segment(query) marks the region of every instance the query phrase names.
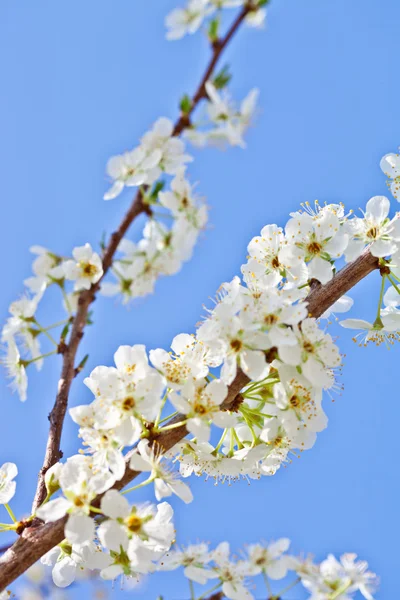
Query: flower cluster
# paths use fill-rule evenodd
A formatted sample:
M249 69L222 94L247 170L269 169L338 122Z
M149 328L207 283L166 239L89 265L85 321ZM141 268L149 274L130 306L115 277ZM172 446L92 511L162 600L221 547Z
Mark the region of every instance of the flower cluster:
M269 224L248 245L248 261L242 267L242 280L238 277L221 286L215 306L199 326L195 335L181 334L174 338L170 353L162 349L151 350L148 358L144 345L121 346L114 355L115 367L97 367L85 381L95 398L91 405L77 406L70 414L80 427L80 436L97 477L107 482L102 492L122 479L128 460L132 470L149 473L148 483L154 482L157 500L174 493L187 502L192 500L191 491L161 457L156 443L151 447L146 439L183 424L191 436L170 450L168 457L178 460L182 477L206 475L217 479L254 478L275 473L283 463L314 445L317 433L327 427L327 418L322 406L323 391L336 388L336 371L341 367L341 356L331 337L308 312L306 296L313 281L325 283L333 277L336 260L345 254L350 244L358 243L357 235L377 211L387 222L384 237L388 252L396 249L398 219L388 220L384 197L369 200L364 218L346 216L341 205L318 206L293 213L285 228ZM170 403L181 415L177 423L169 423L163 412ZM393 324L396 299L388 292L385 297ZM240 394L232 397L230 387L238 376L243 378ZM351 308L351 300L338 305L338 312ZM128 459L124 452L139 443ZM374 241L369 246L374 253Z
M24 281L27 289L24 295L17 300L12 302L9 308L10 316L3 328L1 334L1 341L6 344L7 350L4 362L13 381L11 386L17 390L22 401L26 400L28 383L26 369L33 362L38 370L42 368L44 358L58 352L59 342L54 339L51 330L60 327L67 327L62 335L66 335L72 315L76 312L79 292L86 290L99 281L103 275L102 261L99 256L88 243L83 246L74 248L71 258L57 255L42 247L36 246L32 247L31 251L35 256L32 267L33 275ZM60 288L63 298L64 309L67 314L67 318L60 322L44 326L39 322L37 314L38 309L45 292L49 287L54 285ZM52 351L43 354L40 341L44 338L51 343ZM71 289L68 288L69 282L73 282Z
M131 505L125 497L116 490L107 490L113 478L94 466L89 457L78 455L67 460L65 464L58 463L46 473L47 498L35 514L47 522L55 521L68 514L65 530L66 540L42 558L43 563L53 566L53 581L57 586L66 587L75 580L77 569L99 570L103 579L115 579L118 575L134 576L154 571L156 562L170 547L174 539L173 511L170 505L165 502L155 505L147 503ZM99 507L94 506L94 499L99 494L103 494ZM60 490L64 494L54 499L49 498Z
M166 191L158 191L162 186L155 186L155 192L151 193L148 201L153 207L152 215L145 225L142 238L137 244L124 238L118 248L121 254L115 259L111 270L116 282L104 282L101 289L102 294L108 296L121 295L124 304L136 297L144 296L153 292L156 281L162 275L173 275L181 269L182 263L190 260L192 253L200 232L205 228L207 221L207 205L196 196L190 183L185 177L184 169L179 169L171 183L170 190ZM174 221L170 229L163 221L169 217ZM158 207L159 213L154 212Z
M245 147L244 134L251 123L254 114L259 91L255 88L251 90L238 108L225 88L220 92L217 88L214 82L209 81L205 84L208 102L206 104L205 115L200 118L199 123L192 122L190 127L185 132L185 136L196 146L202 147L209 145L223 148L227 145Z
M373 600L372 594L377 587L378 581L377 576L368 570L368 564L364 561L357 561L356 554L343 554L339 562L332 554L319 564L315 563L310 556L306 558L287 554L291 541L285 537L273 542L250 544L241 553L241 558L232 557L228 542L222 542L214 550L210 550L207 543L200 543L181 549L174 549L166 553L159 564L158 570L169 571L182 568L185 576L191 582L204 586L211 580L214 584L208 592L202 593L199 598L207 597L211 593L220 589L224 597L233 600L250 600L254 598L250 590L254 587L256 577L262 575L267 586L267 596L271 598L285 598L286 593L300 583L310 593L309 600L350 600L358 592L368 600ZM286 579L291 572L297 577L293 580L273 590L278 580Z
M245 20L248 25L254 27L262 27L265 21L266 15L266 10L264 6L268 2L265 0L189 0L185 8L174 9L166 18L167 36L167 40L178 40L189 34L193 34L197 32L206 20L208 20L208 27L214 27L209 23L215 23L220 17L220 11L224 8L229 8L241 6L245 6L249 7L248 13Z

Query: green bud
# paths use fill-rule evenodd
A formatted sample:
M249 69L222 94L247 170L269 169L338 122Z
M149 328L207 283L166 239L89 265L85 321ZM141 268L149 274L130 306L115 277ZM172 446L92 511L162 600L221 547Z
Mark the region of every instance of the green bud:
M89 356L87 353L85 356L79 364L77 368L75 370L76 373L80 373L84 368L89 357Z
M212 82L217 89L222 89L227 86L230 81L232 77L231 73L229 71L229 65L225 65L221 70L214 78Z
M65 340L69 332L70 324L71 326L70 320L64 327L61 333L61 340L65 342Z
M179 104L181 112L185 115L189 114L191 110L192 106L192 102L190 97L186 94L185 94L180 101L180 104Z
M152 190L149 195L150 200L155 201L156 201L158 196L159 192L163 190L165 186L165 181L157 181L154 186Z
M219 27L220 23L219 18L214 18L216 19L211 20L209 24L208 33L208 37L211 43L214 43L218 41L219 37Z

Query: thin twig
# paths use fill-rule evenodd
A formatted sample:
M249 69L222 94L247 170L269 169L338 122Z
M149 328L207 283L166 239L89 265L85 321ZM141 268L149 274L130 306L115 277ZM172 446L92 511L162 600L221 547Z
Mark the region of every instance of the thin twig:
M100 288L102 280L112 265L114 255L122 239L132 223L142 212L152 213L150 209L144 202L142 193L139 189L129 209L117 230L113 233L103 254L103 274L102 279L88 290L81 293L78 302L78 309L73 321L71 334L69 342L63 348L63 359L61 375L58 386L58 391L54 405L49 417L50 425L48 438L43 465L39 473L39 478L36 492L32 507L33 512L40 506L46 496L45 475L49 468L59 461L62 457L62 452L60 448L62 431L68 403L70 388L75 375L75 359L86 324L90 305L94 302L96 294ZM211 76L224 50L252 7L246 5L241 10L224 37L213 45L213 51L212 56L199 85L193 96L189 113L181 114L174 127L173 135L178 136L190 123L190 116L201 100L206 97L205 84Z
M0 559L0 592L4 589L48 551L64 539L64 527L67 520L67 516L55 522L25 529L20 537L6 553ZM379 268L378 260L367 251L360 257L340 271L330 282L315 289L308 295L309 311L314 317L318 318L344 294L373 271ZM155 436L151 441L155 441L166 451L170 449L187 435L187 428L183 425ZM222 406L226 410L235 405L236 399L243 386L247 384L249 380L244 373L239 372L234 381L229 387L229 393ZM120 490L140 474L127 468L124 477L115 484L114 488ZM185 417L181 415L176 415L169 424L177 423ZM100 495L92 505L99 506L101 499Z

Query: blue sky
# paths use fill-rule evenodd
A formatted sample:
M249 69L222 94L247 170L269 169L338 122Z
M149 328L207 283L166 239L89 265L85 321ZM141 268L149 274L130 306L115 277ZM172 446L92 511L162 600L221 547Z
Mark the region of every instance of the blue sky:
M400 3L396 0L335 0L273 0L266 30L261 32L247 29L240 32L226 55L234 74L231 91L241 99L254 85L260 88L260 109L255 127L248 133L248 149L192 151L196 159L189 171L211 208L211 227L201 239L193 259L178 275L158 282L156 294L125 308L109 299L99 299L95 307L95 326L87 330L81 352L90 354L86 372L98 364L111 364L113 352L121 344L145 343L148 348L167 347L175 334L192 330L220 283L238 273L245 256L247 243L267 222L282 225L302 201L344 202L349 209L361 208L372 195L385 193L385 179L378 166L382 154L395 151L400 141L399 121L398 34ZM30 274L29 246L39 243L63 254L88 241L96 246L103 231L112 232L132 198L129 191L113 202L101 201L106 187L105 164L109 156L134 146L139 136L161 115L176 118L178 98L194 89L209 54L202 35L174 43L165 41L163 18L175 5L173 1L94 0L59 2L48 0L3 0L0 7L0 58L2 81L0 100L0 152L2 199L0 206L0 254L3 258L0 314L6 318L8 304L22 292L22 280ZM332 328L346 357L342 380L345 392L334 402L324 401L330 420L328 429L320 435L314 449L275 476L255 483L216 487L199 479L190 482L196 499L190 506L174 501L179 542L228 539L234 548L260 538L291 537L294 551L306 550L321 558L329 552L353 551L360 554L383 579L378 599L392 597L397 586L398 510L400 491L396 463L399 411L396 375L399 348L356 348L348 331ZM40 375L31 372L29 400L23 406L8 388L4 373L0 374L1 430L0 462L15 461L19 467L18 490L13 506L18 514L29 510L47 434L47 416L55 396L60 359L49 361ZM350 315L368 318L374 315L378 296L378 277L372 276L351 293L357 304ZM139 597L153 599L161 590L167 600L183 599L188 592L184 581L165 576L150 581ZM76 426L67 418L62 447L66 455L76 451ZM91 400L81 377L73 383L71 406ZM140 234L140 221L132 229L132 240ZM129 595L115 589L113 599ZM75 589L73 598L87 597ZM291 598L299 600L300 594L294 590Z

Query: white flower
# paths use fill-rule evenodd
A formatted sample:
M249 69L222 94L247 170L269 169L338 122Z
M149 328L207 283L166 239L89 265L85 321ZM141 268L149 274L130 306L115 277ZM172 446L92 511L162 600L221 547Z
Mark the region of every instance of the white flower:
M159 165L162 154L160 150L156 149L148 155L143 147L138 147L133 150L110 158L106 166L107 173L114 182L112 186L103 196L104 200L110 200L116 198L122 191L125 186L129 187L145 185L150 185L158 178L161 172Z
M69 260L64 263L64 268L66 279L75 280L74 291L89 289L91 286L99 281L103 274L102 262L98 254L93 251L90 244L87 243L83 246L74 248L72 253L75 260Z
M309 279L316 279L322 283L327 283L333 276L331 261L340 257L346 249L348 242L348 236L341 225L341 221L333 208L328 205L319 211L314 217L306 212L297 214L289 220L285 227L286 237L298 250L299 255L308 263Z
M374 600L370 592L376 587L377 579L373 573L367 571L368 564L363 561L355 562L356 555L352 554L346 554L342 556L340 562L331 554L319 566L319 573L304 574L300 573L303 585L312 593L312 598L316 600L321 600L328 599L334 596L344 600L349 600L357 590L368 600ZM343 588L343 594L338 595L334 593L337 592Z
M8 462L3 464L0 468L0 504L8 504L13 497L15 493L16 487L16 483L13 479L17 476L18 472L17 466L13 463Z
M185 145L183 141L173 135L174 129L174 124L169 118L161 117L155 123L152 129L145 134L141 140L141 146L149 156L154 155L155 152L160 152L159 162L158 165L161 170L171 175L175 175L185 168L185 163L192 161L192 157L184 153L185 149Z
M184 173L181 169L171 183L171 191L163 192L159 192L159 199L160 203L171 211L175 218L184 218L196 229L201 229L205 226L207 219L207 210L204 204L198 207L189 181L185 179Z
M149 366L145 348L142 344L133 346L120 346L114 356L116 367L96 367L84 381L96 398L93 405L93 412L86 413L86 408L72 409L72 416L81 425L85 427L94 427L99 430L113 430L111 436L123 446L131 445L138 441L141 431L140 420L154 421L158 412L165 384L161 375Z
M65 497L59 497L44 504L36 510L36 515L46 522L54 522L68 513L70 515L65 528L65 535L71 543L80 544L92 541L95 530L94 520L89 516L91 508L91 502L98 494L103 492L116 481L106 474L99 473L93 474L90 463L84 456L76 455L67 460L59 473L59 483Z
M205 585L210 577L210 571L205 568L211 560L211 556L208 547L207 543L201 543L194 545L189 545L182 550L176 549L166 553L159 565L157 570L166 571L175 570L181 566L184 567L184 573L185 577L202 585Z
M195 145L204 146L207 142L222 148L227 144L235 146L245 147L243 136L250 125L254 114L259 93L259 89L252 89L239 107L236 106L226 89L221 92L216 87L212 81L207 81L205 85L208 97L207 110L211 128L204 131L199 131L196 127L186 130L185 134Z
M62 280L64 277L63 264L63 259L42 246L32 246L29 251L38 256L36 257L33 263L32 268L34 276L27 279L23 282L34 292L39 292L42 288L43 284L46 286L51 284L56 280Z
M109 490L103 497L101 503L101 510L108 519L101 524L98 529L98 536L103 546L118 553L121 547L126 550L131 539L137 537L142 541L144 546L155 553L164 552L170 548L174 535L174 529L172 521L173 511L170 505L164 502L156 506L149 504L138 505L131 507L127 499L115 490Z
M288 549L290 545L290 540L286 538L282 538L265 546L261 544L252 544L247 547L248 559L251 565L251 572L254 576L264 571L272 580L278 580L283 578L286 576L290 563L284 554Z
M258 9L251 11L246 17L245 21L247 25L256 28L261 28L264 26L267 14L267 10L264 8L258 8Z
M192 379L199 379L207 376L208 372L208 367L206 363L206 349L203 344L199 343L194 336L182 333L174 337L171 346L173 354L169 353L162 349L151 350L149 355L151 361L157 370L161 372L166 379L170 387L174 389L179 389L188 381Z
M141 440L137 448L138 452L133 453L130 459L130 469L137 471L150 472L150 477L154 482L156 499L160 500L165 497L175 494L186 503L190 503L194 498L189 487L179 479L179 474L169 469L166 465L162 464L163 458L161 454L149 446L148 440Z
M228 542L222 542L214 551L212 555L213 559L216 564L214 577L218 577L222 583L222 590L225 596L231 600L253 600L253 596L244 585L244 579L248 572L248 564L239 561L233 562L229 560L230 550Z
M400 221L398 213L391 221L388 217L390 206L389 200L383 196L375 196L368 201L363 218L355 217L348 221L345 226L351 237L345 253L345 257L347 262L351 261L358 257L364 249L366 244L370 244L369 248L372 255L378 257L383 257L391 255L397 250L400 239Z
M360 346L366 346L370 341L379 346L383 343L388 347L400 339L399 333L400 331L400 312L393 307L388 307L387 312L382 311L380 319L373 323L360 319L347 319L340 322L340 325L345 328L361 330L353 339L355 342L359 342Z
M8 372L8 376L13 379L11 385L12 391L17 391L22 402L26 401L27 397L27 393L28 381L26 371L26 362L21 357L16 343L13 337L7 340L7 354L4 360L4 362Z
M168 30L166 38L169 40L176 40L180 39L186 35L195 33L200 27L204 19L213 12L214 8L209 5L209 0L189 0L186 8L182 9L174 9L166 18L165 23Z
M52 577L54 584L58 587L65 588L72 584L75 580L79 571L85 568L90 569L97 569L104 568L110 561L109 557L98 550L94 543L74 544L70 544L65 541L59 545L55 547L47 553L41 559L41 563L47 566L52 566Z
M12 316L7 321L2 331L2 340L6 342L15 336L19 336L31 355L32 359L35 359L36 370L40 370L43 364L43 359L36 360L41 354L39 339L38 338L40 331L35 324L35 314L46 287L46 283L42 283L41 287L36 294L32 297L25 295L10 304L9 310Z
M388 178L393 181L388 182L388 185L390 185L390 189L394 197L398 200L400 199L400 158L399 154L388 153L382 158L380 162L380 166L382 170Z
M303 257L296 252L296 248L288 244L282 229L276 225L267 225L261 231L260 235L253 238L249 244L247 249L250 257L248 264L248 269L253 270L255 277L259 277L263 272L254 267L252 259L258 263L263 269L265 273L275 273L278 278L278 282L284 276L294 279L300 285L305 282L305 276L302 277L304 266L304 262ZM304 274L308 275L306 269Z
M197 338L215 350L215 355L219 350L220 362L224 362L221 372L221 379L228 385L233 381L236 375L238 366L253 380L260 380L268 375L270 367L266 362L265 356L261 349L266 350L270 348L271 344L267 334L246 328L246 321L240 316L232 315L234 308L222 302L214 310L213 315L201 325L197 332Z
M210 434L210 420L216 425L223 428L231 426L236 423L236 418L225 411L220 411L220 406L228 394L228 390L227 385L222 381L218 380L214 380L207 384L198 382L197 384L189 385L183 389L180 395L173 393L170 396L170 400L177 410L184 414L188 419L186 425L187 429L201 442L208 442Z
M280 359L286 364L294 366L301 366L302 373L315 387L327 388L331 387L333 383L330 368L338 367L341 363L341 358L337 347L333 342L332 338L329 334L325 334L318 326L316 320L312 318L306 318L301 325L301 330L294 328L298 341L296 345L285 346L281 346L279 350Z
M271 414L277 414L287 432L294 433L299 429L301 420L310 431L320 432L327 427L327 418L321 407L322 397L322 389L312 387L308 380L298 373L297 369L292 366L284 365L279 368L279 374L282 381L274 385L274 396L279 413L275 413L273 406L270 409Z

